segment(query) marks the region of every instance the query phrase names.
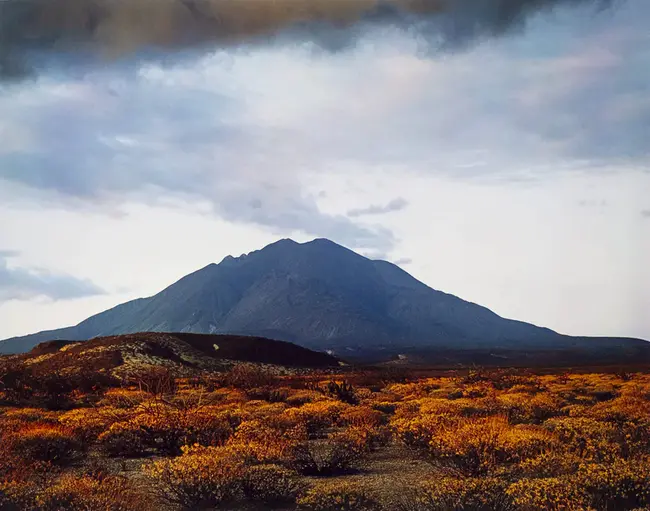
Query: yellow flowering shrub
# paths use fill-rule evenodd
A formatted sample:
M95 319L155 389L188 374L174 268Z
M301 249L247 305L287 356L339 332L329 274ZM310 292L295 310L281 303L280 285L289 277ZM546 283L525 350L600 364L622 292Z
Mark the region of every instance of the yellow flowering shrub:
M596 509L629 509L642 508L650 506L650 459L626 460L618 459L610 463L603 463L585 464L576 475L576 483L589 494L592 507Z
M103 407L74 409L60 415L58 419L59 423L70 430L74 436L83 442L89 443L97 439L98 436L109 428L113 423L123 421L131 415L130 411L120 408L115 408L108 406Z
M286 404L290 406L295 407L301 406L305 404L310 403L327 400L329 399L323 394L319 392L312 390L296 390L289 394L285 401Z
M53 484L48 486L35 497L36 504L39 510L46 511L135 511L146 511L155 509L151 496L139 492L126 478L112 476L104 478L95 478L88 476L78 477L70 474L63 476Z
M310 436L314 437L319 435L327 428L335 425L343 412L351 407L339 401L327 400L329 401L320 401L306 404L298 408L290 408L284 413L290 418L305 426Z
M303 485L297 479L296 473L284 467L273 464L266 464L264 465L255 465L246 467L242 482L244 499L248 501L262 503L272 507L289 504L293 504L303 489Z
M416 492L415 501L411 506L415 509L426 511L469 510L476 511L506 511L509 507L509 499L505 492L507 484L500 479L487 477L481 478L463 478L443 477L421 485Z
M507 416L511 423L531 423L538 424L549 418L562 414L563 401L558 397L545 393L539 393L532 396L527 393L513 393L511 392L502 394L497 397L498 405L502 412Z
M631 440L620 428L613 424L596 420L588 417L564 417L547 420L544 426L555 433L563 444L579 456L586 459L609 460L622 456L627 450L626 441Z
M26 427L10 433L3 435L2 440L3 451L9 456L18 457L29 462L48 462L58 465L64 465L70 462L80 454L82 447L70 431L62 427L48 424L31 424Z
M98 436L98 440L103 449L108 453L114 456L124 456L144 454L148 449L169 454L179 454L182 446L197 443L208 446L222 445L231 435L233 431L229 418L208 409L180 410L164 405L141 406L136 410L137 414L128 421L113 423L107 431Z
M355 407L352 407L342 412L339 418L339 423L346 425L356 426L379 427L384 421L384 414L377 410L364 406L359 406Z
M142 403L150 400L152 396L148 393L138 389L118 388L108 389L104 394L101 400L96 404L101 407L109 407L127 409L131 409Z
M249 465L239 451L230 447L217 447L187 446L180 457L155 461L146 468L146 473L156 482L162 497L174 504L180 505L190 509L210 507L219 507L245 501L273 504L293 502L299 493L302 486L297 480L294 472L277 465Z
M547 431L541 428L532 426L511 426L503 417L490 417L479 419L465 419L441 428L429 441L428 452L432 459L438 463L458 470L462 473L472 476L486 474L496 469L498 465L516 463L537 455L557 444L555 438Z
M543 452L537 456L523 460L516 466L516 471L520 476L533 478L546 477L544 478L558 477L575 474L581 466L583 462L583 458L576 454L571 452L566 452L563 448Z
M225 503L243 499L243 490L242 483L245 470L244 460L230 449L226 447L184 447L182 455L175 458L156 460L144 469L148 475L153 478L159 489L162 497L174 504L184 506L191 509L212 506L216 507Z
M570 478L544 478L522 479L510 485L506 493L510 497L515 508L522 511L536 511L540 510L559 511L575 511L588 509L589 495Z
M312 511L377 511L381 510L380 504L360 485L348 482L337 482L336 484L326 485L319 485L312 488L303 496L297 500L300 509Z
M289 451L296 445L307 440L308 436L304 426L290 421L281 421L279 417L277 420L268 420L264 421L258 420L245 421L238 427L235 433L228 443L229 447L235 449L248 460L260 463L281 463L287 460Z

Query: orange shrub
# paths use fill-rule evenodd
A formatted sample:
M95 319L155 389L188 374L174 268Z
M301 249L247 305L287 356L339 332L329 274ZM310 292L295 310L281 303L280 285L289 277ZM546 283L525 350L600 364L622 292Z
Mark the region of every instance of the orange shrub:
M98 479L87 476L78 477L70 474L63 476L52 485L48 485L36 498L38 509L45 511L58 511L62 510L77 511L144 511L156 509L150 495L143 494L135 489L125 478L115 476Z
M330 511L334 510L341 511L378 511L382 509L378 501L371 496L362 486L349 482L337 482L336 484L328 485L318 485L309 490L303 497L299 498L297 502L300 509L315 511Z
M291 467L301 474L311 476L332 476L347 473L362 460L364 449L353 440L345 436L336 435L331 438L308 442L303 442L293 446L289 453L289 463Z
M179 454L182 446L197 443L203 445L221 445L229 438L233 431L230 420L219 413L215 414L212 410L203 408L185 410L174 408L166 405L154 403L140 406L137 410L137 415L127 421L112 424L108 431L101 434L98 439L100 443L107 453L114 456L141 455L149 449L174 455Z
M504 511L509 509L509 499L505 493L506 483L498 478L461 478L443 477L422 485L416 490L414 502L408 507L420 511L437 511L460 510L485 511Z
M110 407L115 408L130 409L135 407L142 403L151 399L151 395L144 391L136 389L115 388L107 390L101 400L96 404L100 407Z
M565 478L534 478L520 480L512 484L507 490L507 494L511 499L516 509L523 511L536 511L542 509L552 511L576 511L588 509L589 498L586 492L579 487L573 480Z
M244 461L235 453L225 447L195 447L183 447L183 454L175 458L158 460L146 467L146 473L153 478L159 489L162 497L172 503L192 509L212 506L217 507L225 503L243 499L243 490L242 483L245 471Z
M547 420L544 426L557 435L562 443L583 459L611 460L621 456L629 451L628 441L631 440L622 429L613 424L596 420L588 417L566 417Z
M246 467L242 482L244 499L248 501L262 503L273 507L286 504L293 504L303 488L303 485L297 480L296 473L278 465L270 464L268 465L258 465Z
M379 427L384 421L384 416L381 412L365 406L359 406L355 407L352 407L342 412L339 418L339 423L347 425L356 426Z
M495 470L499 465L516 463L539 454L557 444L555 438L544 429L531 426L512 426L501 416L479 419L466 419L444 426L433 435L428 445L428 453L435 462L454 468L467 475L472 476L487 474Z
M238 452L249 461L279 463L286 461L292 448L299 443L308 439L305 427L292 422L279 419L265 421L255 420L243 422L237 429L234 435L228 443L230 447Z
M122 421L131 415L127 410L118 408L106 407L97 408L84 408L76 409L66 412L59 416L59 423L70 430L74 436L82 442L87 443L95 441L100 434L108 429L113 423Z
M314 437L320 434L327 428L336 424L341 414L351 406L341 402L329 400L311 403L308 403L299 408L290 408L284 413L290 418L305 426L310 436Z
M30 462L50 462L57 465L64 465L69 463L81 453L81 446L70 431L60 426L33 424L14 432L4 435L2 441L4 451L9 455Z
M622 460L618 459L611 463L585 464L577 474L575 478L576 484L589 494L591 506L596 509L624 509L647 508L650 504L650 459L628 460Z

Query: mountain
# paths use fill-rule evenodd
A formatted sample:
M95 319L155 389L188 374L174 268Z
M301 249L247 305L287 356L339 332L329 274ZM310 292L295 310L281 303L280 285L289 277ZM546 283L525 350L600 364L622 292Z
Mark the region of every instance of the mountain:
M171 332L220 333L261 336L289 341L311 348L349 354L374 352L392 355L408 350L457 349L572 349L603 350L614 353L620 349L645 350L650 344L637 339L594 339L567 337L548 329L517 321L502 318L488 309L426 286L398 267L385 261L370 260L326 239L318 239L302 244L286 239L237 258L228 255L220 264L212 264L183 278L155 296L131 301L89 318L76 326L10 339L0 343L0 352L11 353L27 351L40 342L56 339L78 340L137 332Z
M178 333L154 333L150 332L98 338L83 342L77 341L51 341L39 344L28 353L11 357L26 363L33 374L50 373L55 370L65 374L71 374L83 370L104 371L123 376L136 373L145 366L163 366L190 374L202 370L224 370L239 362L245 362L290 368L326 368L339 366L339 360L327 354L317 352L286 342L256 337Z

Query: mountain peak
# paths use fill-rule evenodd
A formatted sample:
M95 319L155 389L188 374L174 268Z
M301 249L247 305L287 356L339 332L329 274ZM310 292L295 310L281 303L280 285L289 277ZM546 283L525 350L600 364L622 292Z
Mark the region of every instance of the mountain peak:
M185 277L154 296L126 303L92 317L73 327L16 338L0 344L0 352L22 352L43 341L59 339L78 340L140 332L173 332L251 335L288 341L321 350L349 348L363 350L380 347L400 353L409 348L444 349L464 349L530 346L534 348L565 345L571 341L550 330L502 318L486 308L428 287L394 265L370 260L326 238L319 238L303 243L283 238L259 250L237 257L228 256L218 265L210 265L208 271L199 270Z

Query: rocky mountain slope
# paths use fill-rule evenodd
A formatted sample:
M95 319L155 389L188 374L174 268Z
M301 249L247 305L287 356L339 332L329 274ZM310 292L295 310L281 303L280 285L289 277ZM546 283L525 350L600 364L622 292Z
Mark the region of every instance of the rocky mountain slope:
M550 349L571 347L577 349L617 349L622 346L644 349L650 345L641 340L619 339L596 340L563 336L548 329L517 321L502 318L488 309L426 286L398 267L388 262L370 260L328 240L318 239L301 245L291 240L281 240L262 249L237 258L228 256L219 264L212 264L185 277L153 297L134 300L89 318L76 326L12 339L0 343L0 352L25 352L40 342L56 339L83 340L95 337L147 331L170 332L219 333L261 336L285 340L319 350L331 349L338 353L372 352L399 353L408 348L499 349Z

